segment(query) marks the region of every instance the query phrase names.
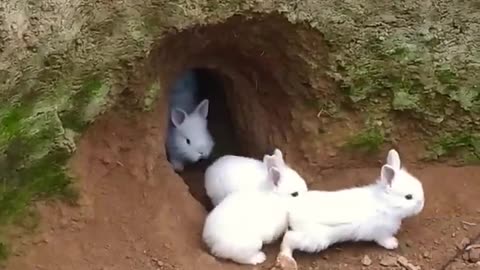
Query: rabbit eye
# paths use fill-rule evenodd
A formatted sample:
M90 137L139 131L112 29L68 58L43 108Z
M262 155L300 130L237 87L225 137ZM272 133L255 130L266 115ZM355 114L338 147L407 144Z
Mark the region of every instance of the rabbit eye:
M295 197L298 196L298 192L295 192L291 193L291 196Z
M406 194L408 195L405 195L405 198L408 200L410 200L414 197L410 194Z
M187 137L186 139L186 143L190 145L190 141Z

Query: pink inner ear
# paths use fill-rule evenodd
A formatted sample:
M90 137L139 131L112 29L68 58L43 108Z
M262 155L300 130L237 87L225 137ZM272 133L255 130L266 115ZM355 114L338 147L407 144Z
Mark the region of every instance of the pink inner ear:
M278 169L279 168L273 167L272 166L269 170L270 177L275 186L277 186L280 180L280 173Z
M185 120L187 116L186 114L183 110L179 109L173 109L171 113L171 120L173 124L177 127L181 125Z
M196 111L198 113L204 118L207 118L208 114L209 107L209 103L208 99L205 99L197 106Z
M396 171L389 165L384 165L381 170L381 174L382 182L383 182L389 186L391 186L393 181L395 177Z

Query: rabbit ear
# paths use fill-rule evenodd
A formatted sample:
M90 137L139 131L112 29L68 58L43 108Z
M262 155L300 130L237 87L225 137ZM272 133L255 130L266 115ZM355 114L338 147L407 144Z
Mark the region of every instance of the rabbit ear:
M283 166L285 163L283 158L283 154L277 147L274 151L273 156L275 159L277 166Z
M263 162L266 166L269 171L271 167L275 166L275 162L274 157L273 157L269 155L264 155Z
M181 125L185 120L187 118L187 114L183 110L176 108L171 112L171 120L175 127L177 127Z
M389 186L391 186L392 183L394 178L395 178L396 171L392 166L388 165L383 165L381 169L381 182Z
M280 172L276 166L269 168L269 176L270 180L274 183L275 186L277 186L280 180Z
M396 169L400 169L401 168L401 164L400 157L398 153L395 149L391 149L388 153L387 160L387 164Z
M200 115L204 118L207 118L209 109L209 101L208 99L204 99L200 104L198 104L194 112L199 114Z

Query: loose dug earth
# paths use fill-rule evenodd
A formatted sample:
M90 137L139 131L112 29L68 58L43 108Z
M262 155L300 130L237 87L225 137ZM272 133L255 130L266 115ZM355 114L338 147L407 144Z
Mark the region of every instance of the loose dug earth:
M269 260L259 267L243 266L215 260L205 252L200 239L200 234L205 213L204 208L192 198L182 180L173 173L165 160L163 148L158 145L162 138L163 131L155 114L134 116L110 113L95 123L85 134L71 163L72 170L80 179L79 185L82 192L81 206L72 208L56 203L39 203L42 220L34 239L24 236L12 250L13 255L6 266L7 270L26 270L33 269L64 270L199 269L271 269L278 249L278 244L267 247ZM402 255L412 264L427 269L442 269L457 255L456 265L447 269L462 269L466 266L457 247L465 247L467 237L471 241L480 234L480 167L459 167L437 166L421 168L409 163L409 168L424 182L427 201L425 210L420 216L406 221L399 236L401 247L392 253L372 244L341 244L317 255L295 254L301 269L404 269L399 266L383 266L379 264L396 264L390 256ZM379 168L349 169L333 169L323 171L322 182L313 182L312 188L332 189L346 186L352 183L366 183L377 175ZM480 266L471 264L472 269Z

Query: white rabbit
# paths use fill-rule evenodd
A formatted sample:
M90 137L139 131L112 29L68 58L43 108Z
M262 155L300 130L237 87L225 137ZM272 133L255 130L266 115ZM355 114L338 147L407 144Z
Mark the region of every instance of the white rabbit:
M211 254L220 258L232 260L240 264L259 264L265 261L266 256L261 250L264 243L270 243L277 239L284 233L287 228L287 209L288 201L299 194L305 189L303 185L296 187L292 185L289 189L280 189L279 185L283 180L279 169L273 166L268 169L268 180L275 186L272 191L244 190L233 193L228 196L210 212L205 221L203 232L203 240L209 247Z
M293 250L299 250L307 252L318 252L327 248L334 243L349 241L374 241L381 246L387 249L395 249L398 245L398 241L394 236L400 228L402 219L419 214L424 206L424 194L421 182L401 167L399 154L393 149L388 152L387 163L382 166L380 177L375 184L335 191L309 191L300 195L292 200L289 206L289 229L285 234L282 241L281 248L277 263L296 264L292 256Z
M205 159L209 157L214 146L214 142L207 126L207 120L209 105L208 99L204 99L195 108L195 98L197 91L197 87L193 71L190 71L185 74L173 87L170 99L170 113L166 146L168 158L173 167L177 171L182 171L186 162L195 163L201 159Z
M243 190L263 190L268 191L277 188L281 190L298 189L299 193L307 190L307 186L304 179L294 170L284 162L283 155L279 149L275 149L273 156L265 155L262 161L255 159L241 156L227 155L220 158L207 168L205 175L205 186L206 192L214 206L219 204L225 197L233 192ZM276 187L268 177L268 168L274 166L277 168L281 176L281 180Z

